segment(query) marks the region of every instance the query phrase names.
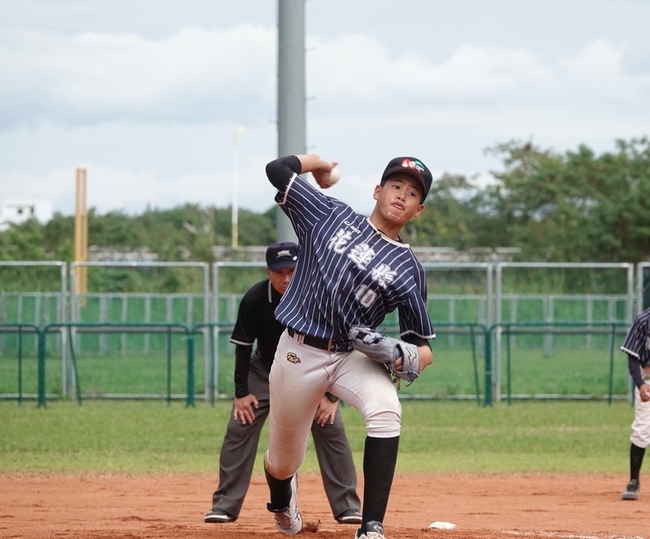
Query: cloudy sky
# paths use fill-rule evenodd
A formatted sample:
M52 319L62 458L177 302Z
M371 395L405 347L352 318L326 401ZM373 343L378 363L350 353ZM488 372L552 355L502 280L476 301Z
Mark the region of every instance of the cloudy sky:
M0 0L0 199L52 199L54 210L70 216L74 212L76 167L87 168L87 205L102 213L118 209L131 213L189 203L229 207L233 200L233 179L238 177L238 207L262 212L272 206L273 190L264 177L264 165L277 155L276 99L277 47L277 0ZM342 180L329 192L364 212L371 210L371 191L388 160L407 153L421 158L437 176L447 171L489 179L489 172L501 165L483 149L512 140L531 141L539 147L564 152L585 144L598 152L614 150L614 141L650 134L650 0L455 0L310 0L306 1L307 148L341 164Z

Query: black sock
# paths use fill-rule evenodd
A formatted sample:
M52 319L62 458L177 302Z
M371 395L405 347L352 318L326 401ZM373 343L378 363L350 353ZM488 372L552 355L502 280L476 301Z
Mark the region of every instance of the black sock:
M292 477L283 480L277 479L270 474L265 467L265 475L270 491L270 503L267 504L267 509L272 512L279 512L284 510L289 506L291 498L291 483Z
M645 452L645 448L641 448L631 443L630 452L630 478L631 480L635 479L639 481L640 472L642 465L644 457Z
M392 438L375 438L367 437L365 443L363 466L364 478L363 526L370 521L383 522L386 511L394 474L398 452L399 442L399 436Z

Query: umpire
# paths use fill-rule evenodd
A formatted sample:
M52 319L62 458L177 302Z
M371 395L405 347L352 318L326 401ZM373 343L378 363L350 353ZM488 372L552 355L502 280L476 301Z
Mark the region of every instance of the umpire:
M269 413L269 373L278 341L285 328L275 319L274 312L289 284L297 261L298 247L294 242L270 244L266 252L267 271L268 279L258 283L247 291L240 304L236 323L230 341L236 345L235 380L235 396L232 416L229 421L220 454L219 485L212 498L212 509L204 517L205 523L219 523L232 522L238 518L250 481L262 429ZM325 491L334 517L339 523L360 525L361 521L360 500L356 492L357 476L336 397L326 393L322 399L311 428Z

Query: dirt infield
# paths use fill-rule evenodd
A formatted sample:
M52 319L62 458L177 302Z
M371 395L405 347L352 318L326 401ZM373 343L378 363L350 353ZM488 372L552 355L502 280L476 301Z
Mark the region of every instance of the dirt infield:
M401 475L396 477L385 524L387 539L476 539L533 539L650 538L650 489L637 502L625 502L619 499L626 477L549 475L431 475ZM90 539L202 539L206 538L237 539L260 537L267 539L284 537L275 531L271 515L266 511L267 489L262 476L254 476L241 516L236 522L225 524L204 524L203 515L209 508L216 477L210 474L190 475L185 474L147 476L129 475L68 475L0 474L0 537L35 539L55 538ZM319 539L353 539L355 526L337 524L331 517L319 475L300 475L298 500L304 519L318 531L304 531L297 537ZM454 530L434 530L427 527L436 520L457 524Z

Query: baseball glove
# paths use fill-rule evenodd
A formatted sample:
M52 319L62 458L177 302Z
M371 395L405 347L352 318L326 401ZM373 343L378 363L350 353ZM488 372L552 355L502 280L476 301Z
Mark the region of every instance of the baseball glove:
M397 382L402 379L408 381L408 386L419 376L420 369L419 354L417 346L385 335L373 329L361 327L352 327L349 332L349 338L354 349L363 353L373 360L386 366L391 372ZM396 365L396 360L402 357L402 365L399 370Z

